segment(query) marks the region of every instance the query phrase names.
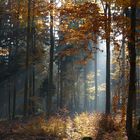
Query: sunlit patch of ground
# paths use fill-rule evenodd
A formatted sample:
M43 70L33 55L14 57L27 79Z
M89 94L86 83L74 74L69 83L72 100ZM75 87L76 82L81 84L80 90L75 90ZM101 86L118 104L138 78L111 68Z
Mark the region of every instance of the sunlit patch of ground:
M0 135L0 140L22 140L73 140L81 140L83 137L88 136L93 138L93 140L127 140L127 139L124 127L120 121L115 117L110 116L106 117L106 116L102 114L84 113L80 113L82 114L77 114L72 118L68 116L60 115L56 115L49 118L51 119L46 120L43 116L35 117L29 120L25 123L17 121L11 123L10 125L5 123L6 124L1 124Z

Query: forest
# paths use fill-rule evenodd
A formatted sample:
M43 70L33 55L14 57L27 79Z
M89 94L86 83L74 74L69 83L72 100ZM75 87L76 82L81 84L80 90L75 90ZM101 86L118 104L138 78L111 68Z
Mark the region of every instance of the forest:
M140 0L0 0L0 140L140 140Z

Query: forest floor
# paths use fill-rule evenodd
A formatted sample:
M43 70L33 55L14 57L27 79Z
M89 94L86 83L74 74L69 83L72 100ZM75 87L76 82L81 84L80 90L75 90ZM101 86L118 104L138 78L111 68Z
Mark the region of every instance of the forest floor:
M2 121L0 124L0 140L80 140L84 137L92 137L93 140L127 140L127 138L125 128L123 123L122 123L119 115L106 117L104 114L86 113L83 113L79 114L75 114L75 116L74 117L70 117L66 115L60 115L58 114L53 116L48 119L46 119L43 115L41 116L33 117L27 120L26 122L21 120L9 121Z

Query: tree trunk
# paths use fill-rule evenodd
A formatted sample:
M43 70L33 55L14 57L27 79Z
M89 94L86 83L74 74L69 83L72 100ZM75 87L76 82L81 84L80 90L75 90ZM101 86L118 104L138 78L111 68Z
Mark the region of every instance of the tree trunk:
M8 117L10 121L11 118L11 79L9 77L8 82Z
M87 82L86 84L87 80L87 77L86 79L87 73L87 69L85 64L84 71L84 111L87 111L88 109L88 104L87 91Z
M47 110L49 115L51 113L52 99L52 95L54 91L53 90L53 68L54 54L54 38L53 23L53 8L50 12L50 47L51 45L50 50L50 55L49 70L49 88L48 92L49 90L48 94L48 98L47 96L48 100L48 104L47 107L48 105ZM50 3L53 4L53 0L50 0Z
M32 76L33 72L32 74L33 67L32 69L32 63L31 66L29 68L29 101L28 108L29 106L28 111L29 115L33 114L32 113L32 87L33 83L32 85L33 80L32 82L33 77L32 79L33 75Z
M60 102L59 100L60 105L60 109L62 109L63 105L63 66L62 57L60 60Z
M106 41L106 114L110 114L110 35L111 21L111 16L110 5L106 4L106 12L105 12L107 19L105 27L106 33L106 38L107 36Z
M135 115L135 109L136 93L136 55L135 40L135 36L136 28L135 30L136 24L136 0L131 0L131 30L129 44L128 43L129 57L130 69L129 86L128 99L127 108L126 125L127 132L128 138L130 140L132 139L132 136L133 132L132 134L133 124L133 112Z
M35 20L34 22L35 18L35 0L33 0L33 9L32 13L33 11L32 24L32 32L31 30L32 34L32 97L35 97L35 64L34 55L36 44L36 37L35 24ZM35 111L35 102L36 101L32 100L32 112L34 115Z
M57 74L58 79L57 82L57 92L56 90L57 94L57 109L59 109L60 105L60 61L58 59L58 63Z
M14 84L13 98L13 106L12 119L16 118L15 117L16 107L16 75L15 75L13 84Z
M124 35L122 37L122 95L121 93L122 98L121 111L122 111L121 116L122 114L122 122L124 125L126 113L126 95L127 97L126 92L127 94L126 87L126 83L127 85L126 80L126 71L125 73L126 69L126 65L125 67L126 63L126 58L125 54L126 56L125 51L125 39ZM126 13L124 12L123 11L123 16L126 16L124 14ZM123 30L123 34L124 34L124 29Z
M11 73L11 55L12 49L11 48L13 47L9 46L8 45L9 48L8 49L9 53L8 58L8 109L9 119L11 119L11 77L10 79ZM11 5L11 0L9 0L9 4L8 2L9 6L9 10L10 12L12 8ZM10 37L10 45L11 43L11 35ZM11 23L11 18L10 20L10 25Z
M31 0L28 0L28 16L27 31L27 39L26 54L26 63L25 78L25 82L24 97L24 115L26 118L27 115L28 110L27 112L28 109L28 94L29 80L29 55L30 41L30 29L31 15Z
M97 111L97 105L98 101L97 103L98 97L98 89L97 76L97 50L94 55L95 55L95 61L94 59L95 64L94 62L95 74L95 111Z

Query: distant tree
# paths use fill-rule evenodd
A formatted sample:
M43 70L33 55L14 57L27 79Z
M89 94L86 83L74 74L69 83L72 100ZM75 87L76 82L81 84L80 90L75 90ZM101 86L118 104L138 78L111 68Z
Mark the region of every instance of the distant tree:
M27 23L27 39L26 54L26 61L25 59L26 68L25 83L25 87L24 91L25 89L24 94L24 115L26 118L28 111L28 98L29 90L28 92L29 84L29 54L30 56L29 51L31 43L31 0L28 0L28 8Z
M53 65L54 61L54 49L55 45L54 34L54 19L53 10L55 9L51 8L50 11L50 53L49 58L50 56L49 67L49 73L48 78L49 82L47 98L47 110L48 112L46 113L50 114L51 113L52 99L52 95L54 91L53 86L53 67L54 63ZM52 0L50 0L50 4L52 5L53 8L54 1Z

